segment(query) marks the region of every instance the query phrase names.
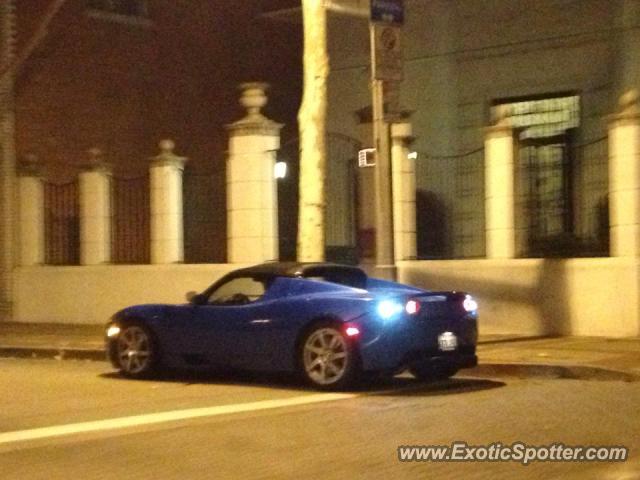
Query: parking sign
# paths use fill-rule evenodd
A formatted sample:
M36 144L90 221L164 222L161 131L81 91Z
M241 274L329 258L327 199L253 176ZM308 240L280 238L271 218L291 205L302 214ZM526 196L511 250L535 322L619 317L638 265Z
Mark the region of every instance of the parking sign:
M371 22L402 24L404 23L404 0L371 0Z

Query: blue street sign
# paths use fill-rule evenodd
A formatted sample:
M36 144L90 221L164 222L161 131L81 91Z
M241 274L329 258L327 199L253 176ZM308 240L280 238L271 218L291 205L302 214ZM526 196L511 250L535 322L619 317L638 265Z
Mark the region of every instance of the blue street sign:
M378 22L400 24L404 24L404 0L371 0L371 22Z

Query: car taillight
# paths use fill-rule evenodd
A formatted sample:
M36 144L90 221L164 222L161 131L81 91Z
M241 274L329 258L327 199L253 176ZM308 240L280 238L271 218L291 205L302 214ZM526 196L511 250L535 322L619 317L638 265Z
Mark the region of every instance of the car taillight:
M478 306L477 302L475 301L471 295L466 295L464 300L463 302L463 306L464 310L470 313L474 312L477 310Z
M405 310L407 314L412 315L413 315L417 314L420 310L420 305L419 301L415 300L412 299L407 302L405 306Z
M350 326L345 329L346 336L352 337L356 336L360 334L360 330L356 327L354 326Z

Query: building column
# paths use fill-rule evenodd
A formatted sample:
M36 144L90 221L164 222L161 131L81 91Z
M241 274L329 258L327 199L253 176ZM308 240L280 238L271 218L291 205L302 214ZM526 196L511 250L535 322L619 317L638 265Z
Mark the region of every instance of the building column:
M609 121L609 195L610 255L616 257L638 257L640 252L640 109L638 105L639 94L637 90L632 90L622 96L620 100L620 113L611 117Z
M24 266L42 265L45 261L45 230L44 207L44 188L41 167L32 159L20 164L18 170L18 205L19 265Z
M615 89L618 97L633 89L640 89L640 3L636 0L621 0L618 2L613 2L615 15L614 17L615 25L619 32L615 37L615 53L614 62L616 75L613 77Z
M89 149L90 162L79 175L80 217L80 265L92 265L108 263L111 261L111 222L112 218L111 207L111 171L110 166L102 162L102 152L98 149Z
M485 146L485 216L486 258L514 258L516 253L515 242L515 161L517 153L517 145L514 131L503 110L499 109L499 118L495 125L486 129Z
M409 147L412 140L412 127L409 122L391 124L392 147L391 151L392 171L393 216L394 236L394 256L396 261L415 259L417 254L416 249L416 193L415 160L409 156Z
M274 172L276 153L280 145L280 131L283 126L267 118L260 113L261 108L268 102L265 92L269 85L255 82L240 85L243 92L240 102L247 110L247 115L242 119L227 126L230 137L226 169L227 181L227 254L229 263L253 263L279 259L277 204L277 188Z
M150 170L150 207L151 247L151 264L160 264L179 263L184 261L183 222L183 194L182 185L184 166L187 159L174 154L175 143L171 140L163 140L159 142L160 154L152 159Z

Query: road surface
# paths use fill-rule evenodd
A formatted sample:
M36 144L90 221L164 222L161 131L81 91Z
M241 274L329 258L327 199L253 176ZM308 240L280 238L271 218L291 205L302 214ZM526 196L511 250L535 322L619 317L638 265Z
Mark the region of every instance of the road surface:
M452 380L429 385L420 383L407 376L374 385L371 389L339 394L320 393L299 387L291 378L204 374L175 376L157 381L131 381L116 376L104 362L21 359L0 359L0 473L2 480L61 479L229 479L462 478L474 479L517 478L589 478L626 480L640 478L638 463L640 443L640 382L457 377ZM477 462L440 463L432 462L398 462L399 445L446 445L462 440L470 445L509 444L520 441L532 445L623 445L630 448L631 459L622 463L536 463L526 466L517 463Z

